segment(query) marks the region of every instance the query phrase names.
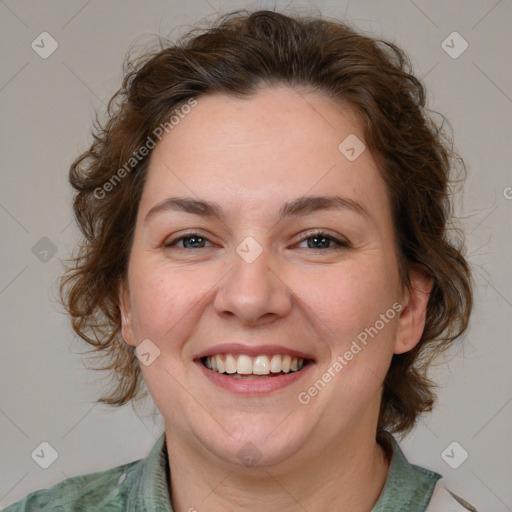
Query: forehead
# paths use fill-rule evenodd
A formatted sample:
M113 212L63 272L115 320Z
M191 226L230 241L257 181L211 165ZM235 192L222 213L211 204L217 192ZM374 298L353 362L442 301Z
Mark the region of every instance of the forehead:
M224 203L237 200L240 207L257 208L274 203L278 206L284 200L294 199L300 195L335 193L356 198L366 204L385 207L387 194L373 157L366 148L356 159L348 159L364 149L364 136L359 118L351 108L341 105L325 95L282 87L263 89L248 97L238 98L222 94L211 94L198 97L196 106L159 141L151 156L146 183L140 206L141 214L169 195L193 196ZM355 152L346 153L347 146Z

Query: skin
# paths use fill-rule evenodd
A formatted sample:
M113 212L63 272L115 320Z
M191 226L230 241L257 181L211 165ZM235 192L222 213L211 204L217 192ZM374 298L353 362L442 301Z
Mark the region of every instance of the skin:
M390 465L375 437L383 380L393 354L409 351L421 339L431 282L417 269L411 270L412 290L401 287L387 190L369 149L351 163L337 148L350 133L365 141L356 113L317 93L277 87L263 89L243 100L220 94L200 95L197 106L160 141L152 154L138 213L126 281L120 287L123 339L134 347L149 337L161 353L149 366L140 365L148 390L163 416L170 459L172 505L176 512L210 510L321 511L333 509L370 512L382 489ZM197 353L221 343L240 343L250 346L275 343L314 355L315 363L304 376L283 389L264 395L239 395L211 384L193 360ZM357 335L377 321L396 302L404 308L306 405L296 398L316 382L350 346ZM366 215L347 209L324 209L279 220L279 206L302 196L331 196L337 194L361 204ZM171 195L213 201L223 207L223 220L170 209L145 218L150 209ZM264 251L253 263L246 263L235 250L248 235L254 238ZM348 242L350 246L307 247L315 228ZM205 246L186 248L183 239L166 248L164 244L187 235L186 230L199 230ZM247 467L236 454L249 442L260 458L255 466Z

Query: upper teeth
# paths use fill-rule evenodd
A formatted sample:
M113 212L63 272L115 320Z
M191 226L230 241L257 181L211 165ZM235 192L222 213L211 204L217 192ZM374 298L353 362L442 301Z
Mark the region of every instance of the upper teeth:
M259 355L256 357L251 357L247 355L218 354L206 357L204 361L205 366L210 369L219 373L224 373L233 374L235 373L247 375L253 374L258 375L267 375L271 373L275 373L295 371L300 370L304 364L304 359L287 355L275 355L271 356L263 355Z

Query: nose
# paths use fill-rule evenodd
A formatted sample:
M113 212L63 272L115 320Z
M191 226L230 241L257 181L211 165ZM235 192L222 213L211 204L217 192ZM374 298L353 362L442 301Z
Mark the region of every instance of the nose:
M265 325L286 316L290 313L292 305L292 293L280 277L277 265L272 265L272 258L268 251L264 250L255 261L249 262L243 259L235 250L232 259L232 269L222 281L215 298L214 303L215 311L220 315L226 317L236 317L240 323L247 325Z

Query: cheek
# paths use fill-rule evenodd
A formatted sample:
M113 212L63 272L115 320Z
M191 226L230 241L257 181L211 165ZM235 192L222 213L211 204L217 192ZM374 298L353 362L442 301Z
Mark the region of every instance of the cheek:
M321 369L311 384L313 390L322 389L322 401L339 405L332 413L341 423L351 414L357 417L357 410L362 414L369 403L379 395L383 381L391 360L397 325L398 315L393 306L398 299L397 276L386 271L386 261L373 256L351 261L337 267L326 267L304 274L301 280L296 279L297 292L311 312L310 318L320 318L319 323L328 325L328 335L321 339L329 346L328 360L321 361ZM325 383L325 393L319 380Z
M317 270L304 279L300 293L310 310L315 313L312 317L319 317L322 323L328 325L327 335L323 336L323 341L327 343L330 353L327 361L322 361L323 371L330 374L324 377L337 382L331 390L344 404L352 403L357 408L357 401L364 402L363 397L371 397L379 390L391 360L396 332L398 315L393 307L398 298L397 287L398 277L386 271L386 260L371 257L349 262L334 270L334 267Z
M134 327L140 337L147 337L158 343L159 340L168 342L187 322L187 318L194 316L194 311L206 296L213 283L213 276L207 272L192 271L188 269L172 269L165 263L147 258L143 265L135 266L130 278L133 292L131 297L132 315Z
M368 258L368 261L356 260L335 267L334 265L312 270L295 278L296 293L314 314L320 320L329 328L331 343L342 345L368 327L372 326L392 305L398 299L397 288L397 278L388 272L384 262Z

